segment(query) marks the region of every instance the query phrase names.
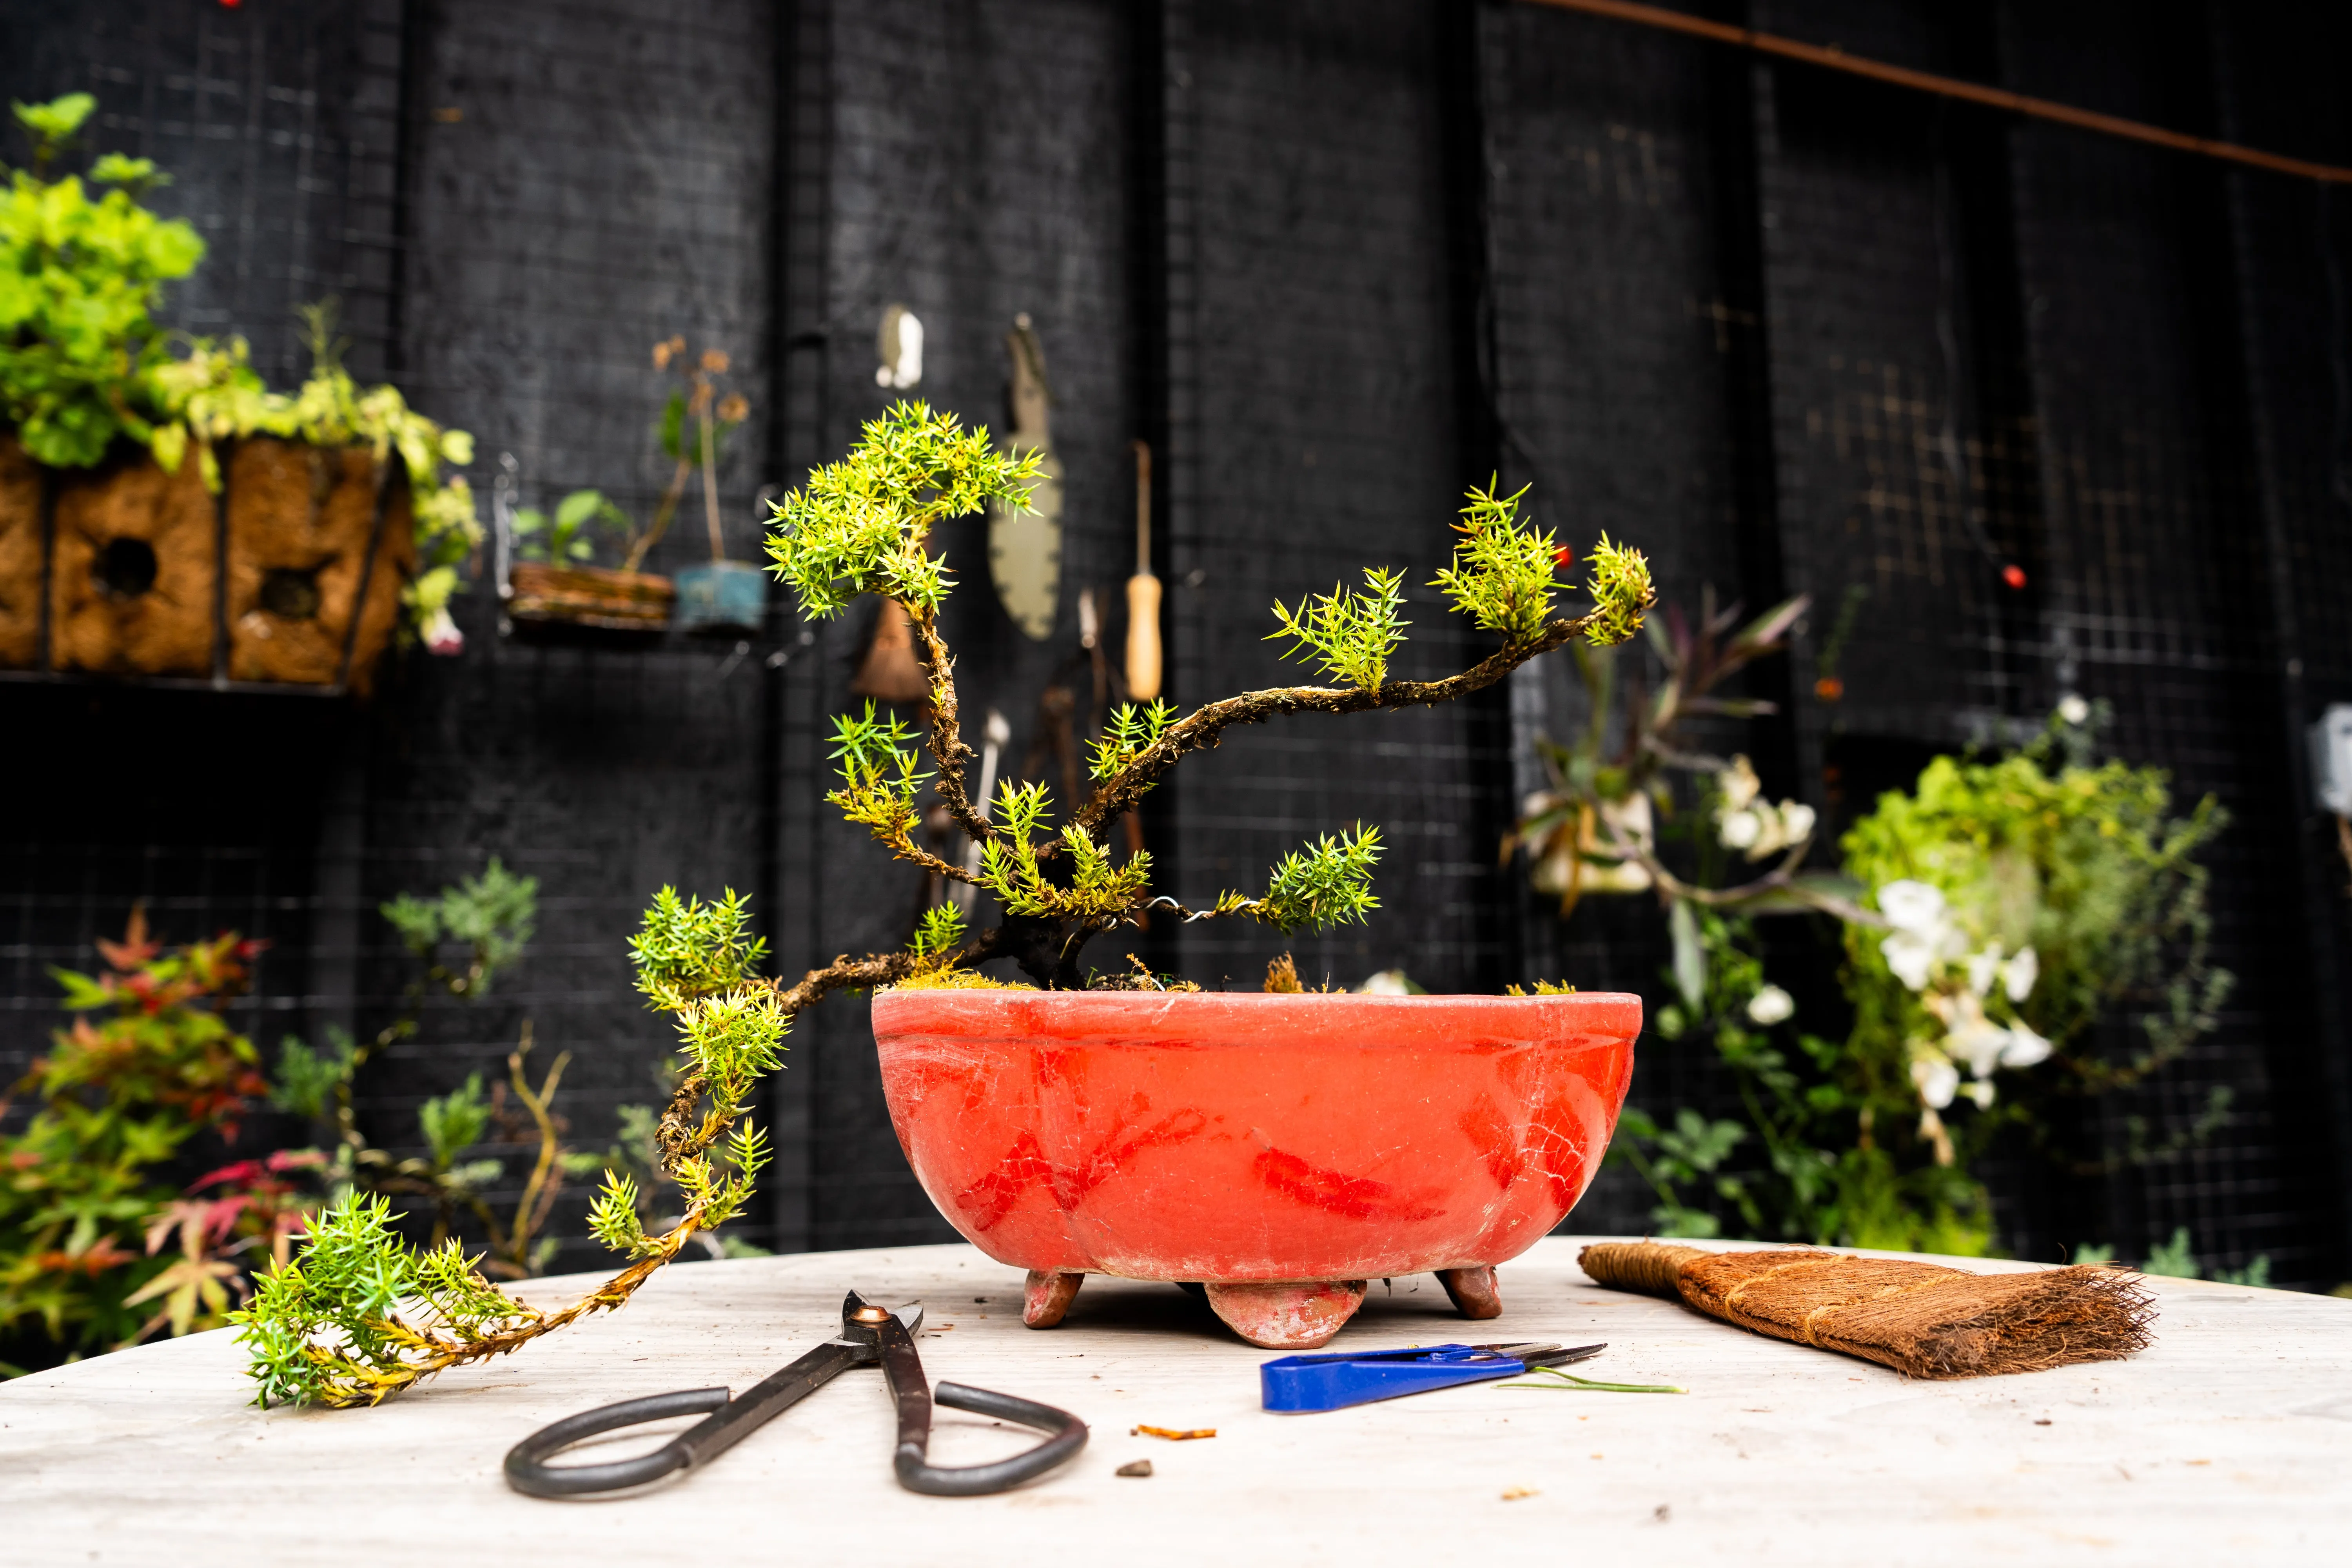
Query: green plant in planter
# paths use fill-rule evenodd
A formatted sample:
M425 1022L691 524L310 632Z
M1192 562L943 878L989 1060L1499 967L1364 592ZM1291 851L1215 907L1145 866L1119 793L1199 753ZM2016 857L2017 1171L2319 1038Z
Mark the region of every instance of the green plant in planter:
M1470 669L1435 680L1389 679L1387 661L1404 637L1396 575L1383 572L1276 616L1279 632L1339 682L1249 691L1181 713L1165 703L1122 709L1094 750L1091 795L1058 814L1044 785L1006 782L985 816L964 788L973 754L960 732L953 662L938 626L951 575L928 545L932 527L997 500L1022 505L1038 462L919 404L902 403L866 426L859 445L779 503L768 547L773 568L812 618L831 618L868 592L892 598L906 613L929 679L928 724L921 735L871 708L835 720L840 784L829 798L897 858L992 896L1000 909L994 923L971 931L953 904L931 910L908 951L842 959L789 983L760 973L767 953L733 892L712 903L661 889L631 948L640 992L677 1027L685 1075L654 1132L660 1172L677 1184L685 1211L668 1229L648 1234L636 1183L616 1172L592 1212L593 1234L632 1263L595 1292L551 1313L497 1295L454 1247L421 1254L396 1241L375 1209L346 1205L321 1222L321 1243L264 1279L242 1321L261 1399L370 1404L441 1369L505 1352L586 1312L614 1307L696 1236L739 1212L767 1154L764 1136L740 1120L757 1081L778 1066L792 1018L834 991L898 984L996 984L974 966L1009 958L1039 987L1078 989L1086 942L1164 909L1185 920L1243 916L1288 931L1360 920L1376 904L1369 885L1381 841L1370 826L1322 837L1284 858L1260 892L1224 891L1196 909L1151 891L1151 860L1139 850L1120 860L1097 835L1189 753L1215 746L1225 729L1298 713L1345 714L1442 703L1489 686L1528 660L1582 637L1601 645L1633 635L1654 597L1643 556L1603 540L1591 554L1589 613L1559 616L1556 542L1517 521L1517 497L1473 490L1450 568L1432 584L1500 645ZM918 843L926 785L982 851L973 868L944 859ZM1110 984L1161 986L1141 973Z
M635 529L628 514L596 489L573 490L560 501L552 516L536 508L520 509L512 515L519 558L559 566L589 563L596 553L594 534L600 531L618 538L625 552L635 542Z
M89 94L74 94L42 106L15 105L16 120L34 140L34 166L13 171L0 203L0 405L31 457L55 467L87 467L100 461L118 436L147 440L152 426L141 412L152 405L146 377L168 360L166 338L150 318L166 283L190 275L205 254L205 243L189 224L160 217L136 201L136 193L165 180L142 160L105 157L91 171L92 184L116 187L96 195L76 174L50 180L47 173L96 106Z
M264 435L330 447L368 446L380 464L397 455L409 479L419 570L404 593L412 625L437 647L457 638L446 605L458 585L457 567L482 538L467 481L443 472L472 462L472 438L414 413L392 386L361 390L341 365L331 300L305 310L314 363L311 378L292 396L268 392L239 337L221 342L164 331L152 320L167 283L191 275L205 255L204 241L187 223L159 217L136 198L170 179L147 161L107 153L90 166L90 184L114 187L95 197L77 174L50 179L48 171L96 107L89 94L72 94L47 105L14 105L17 122L35 142L34 167L11 171L0 201L0 416L35 459L56 468L89 468L102 462L119 440L138 444L171 472L194 450L206 486L217 492L223 483L214 447L221 441Z

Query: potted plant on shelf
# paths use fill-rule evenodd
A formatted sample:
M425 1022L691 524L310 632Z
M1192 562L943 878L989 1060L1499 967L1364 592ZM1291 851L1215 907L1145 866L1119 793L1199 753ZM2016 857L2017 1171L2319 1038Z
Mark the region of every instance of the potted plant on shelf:
M551 519L533 508L512 512L510 525L517 558L506 575L507 614L517 626L536 628L572 627L611 632L658 632L669 623L674 605L688 630L757 628L764 608L764 588L753 565L724 561L715 465L726 436L748 416L749 403L738 393L720 394L718 380L730 369L730 355L714 347L690 358L682 335L655 344L651 355L656 371L677 374L682 384L667 401L656 431L660 449L674 464L672 474L649 521L641 531L628 513L597 489L579 489L566 495ZM713 553L711 568L690 568L675 579L642 571L646 555L667 533L694 474L700 470ZM598 531L613 539L621 558L617 569L593 565Z
M189 225L158 216L137 198L168 179L148 161L107 153L90 167L97 195L75 174L51 179L48 171L95 106L86 93L16 110L37 148L32 168L13 171L0 209L0 667L365 689L377 655L404 626L445 653L462 645L446 606L479 532L466 481L442 471L471 461L471 439L413 413L394 388L360 389L342 367L331 302L310 310L313 375L294 395L271 394L250 366L244 341L191 339L162 331L151 318L165 284L194 270L205 247Z
M841 785L828 797L899 858L992 896L1000 919L973 931L953 901L930 909L908 951L843 959L789 982L759 974L766 952L734 893L710 904L662 889L632 947L640 991L677 1021L688 1069L656 1131L662 1171L677 1183L687 1209L667 1231L646 1233L633 1182L614 1176L591 1212L593 1233L634 1261L594 1293L550 1312L492 1289L452 1247L421 1256L398 1239L381 1205L331 1208L304 1258L264 1279L244 1320L261 1398L371 1403L441 1368L503 1352L589 1311L616 1306L692 1237L740 1210L767 1145L740 1117L796 1014L837 989L869 989L893 1123L925 1188L956 1226L991 1256L1029 1270L1027 1321L1054 1324L1089 1270L1202 1285L1224 1320L1260 1345L1310 1346L1338 1331L1373 1276L1431 1268L1472 1317L1499 1311L1491 1268L1542 1237L1575 1203L1599 1164L1629 1080L1640 1000L1550 986L1500 997L1307 994L1278 960L1265 994L1212 994L1132 968L1108 979L1081 964L1085 944L1160 910L1180 919L1248 918L1289 931L1362 919L1381 844L1373 826L1323 836L1275 866L1263 892L1223 891L1194 907L1151 892L1148 853L1116 860L1096 836L1191 752L1213 748L1227 728L1291 715L1394 710L1454 700L1580 637L1607 645L1632 636L1653 597L1645 562L1603 539L1592 553L1589 614L1556 616L1555 542L1519 522L1517 497L1474 489L1438 589L1499 645L1472 668L1435 680L1391 679L1387 661L1404 638L1400 572L1276 609L1277 626L1332 682L1246 692L1179 714L1165 702L1122 708L1093 751L1093 793L1050 830L1045 786L1004 782L986 813L969 797L952 661L938 627L950 574L926 545L934 525L1027 490L1036 462L915 403L868 424L859 447L779 503L770 556L807 616L833 616L866 592L887 595L906 612L929 681L927 773L916 734L871 709L835 720ZM917 841L925 784L981 849L971 869ZM1016 964L1025 984L982 974L997 959ZM427 1303L392 1321L383 1304L406 1295Z

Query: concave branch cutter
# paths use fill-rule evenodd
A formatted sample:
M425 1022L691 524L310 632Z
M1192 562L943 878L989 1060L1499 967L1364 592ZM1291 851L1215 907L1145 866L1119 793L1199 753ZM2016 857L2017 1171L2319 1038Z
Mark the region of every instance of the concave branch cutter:
M841 1333L735 1398L723 1387L687 1390L620 1402L556 1421L520 1443L506 1456L504 1470L510 1486L530 1495L551 1498L620 1490L709 1462L846 1369L880 1365L897 1406L899 1434L893 1464L899 1482L910 1490L938 1496L976 1496L1002 1491L1071 1459L1087 1443L1089 1430L1082 1420L1061 1409L992 1391L946 1382L929 1387L912 1335L923 1318L919 1303L891 1311L867 1303L853 1289L844 1301ZM927 1461L933 1401L1054 1434L1042 1444L1005 1460L966 1467L938 1467ZM552 1467L543 1461L562 1449L600 1433L704 1411L705 1418L645 1455L604 1464Z
M1557 1366L1587 1359L1606 1349L1605 1343L1570 1348L1556 1344L1523 1342L1488 1345L1444 1344L1385 1352L1340 1352L1285 1356L1261 1364L1262 1405L1269 1412L1296 1413L1321 1412L1469 1384L1513 1376L1537 1367Z

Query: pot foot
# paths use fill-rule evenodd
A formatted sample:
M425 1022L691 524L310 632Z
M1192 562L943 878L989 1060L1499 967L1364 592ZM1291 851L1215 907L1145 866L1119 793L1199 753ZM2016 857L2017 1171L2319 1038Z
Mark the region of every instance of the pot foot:
M1204 1287L1207 1300L1219 1317L1244 1340L1263 1349L1307 1350L1324 1345L1354 1315L1365 1298L1368 1280L1332 1281L1209 1283Z
M1060 1323L1085 1279L1084 1272L1072 1272L1032 1270L1027 1273L1024 1303L1024 1324L1032 1329L1051 1329Z
M1476 1321L1496 1318L1502 1313L1495 1269L1491 1265L1469 1268L1437 1270L1436 1277L1463 1318Z

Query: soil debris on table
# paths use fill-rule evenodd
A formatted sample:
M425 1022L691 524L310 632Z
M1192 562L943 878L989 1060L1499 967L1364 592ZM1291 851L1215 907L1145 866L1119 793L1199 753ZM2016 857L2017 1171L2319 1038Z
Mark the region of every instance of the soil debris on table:
M1149 1478L1154 1474L1152 1462L1148 1459L1139 1459L1119 1467L1114 1472L1118 1477L1137 1478Z
M1148 1425L1139 1425L1130 1429L1130 1436L1147 1436L1177 1441L1216 1437L1218 1431L1214 1428L1179 1429Z

